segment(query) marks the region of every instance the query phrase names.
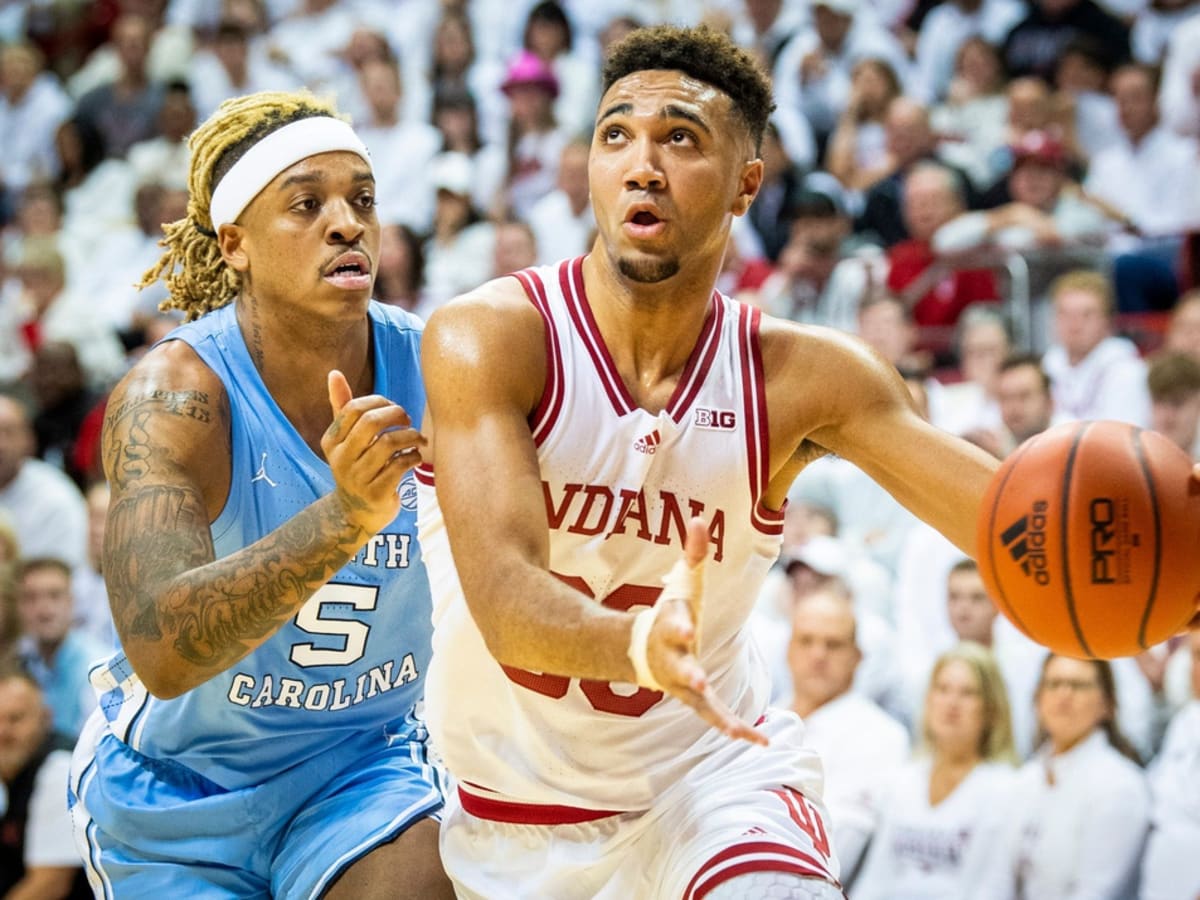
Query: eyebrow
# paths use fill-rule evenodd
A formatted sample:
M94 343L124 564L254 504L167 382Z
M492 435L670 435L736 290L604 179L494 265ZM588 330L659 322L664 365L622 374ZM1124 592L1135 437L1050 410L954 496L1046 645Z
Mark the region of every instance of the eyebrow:
M278 190L282 191L294 186L303 185L314 185L324 183L327 179L325 172L312 172L308 173L299 173L288 177L279 186ZM368 170L359 170L352 175L352 180L355 184L364 183L374 183L374 174Z
M658 113L658 118L665 119L679 118L691 122L707 134L711 135L712 131L709 125L697 114L683 107L673 104L667 104ZM633 113L633 105L629 103L618 103L603 111L597 121L597 128L609 117L619 115L627 115Z

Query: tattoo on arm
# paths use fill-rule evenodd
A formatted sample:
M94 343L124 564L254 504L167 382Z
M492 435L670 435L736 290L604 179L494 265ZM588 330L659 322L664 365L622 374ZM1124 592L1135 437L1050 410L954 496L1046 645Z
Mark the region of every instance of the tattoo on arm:
M124 400L106 411L104 433L107 437L105 452L107 467L115 487L123 489L149 474L154 456L161 452L152 446L150 438L152 418L163 414L190 418L205 425L213 422L213 412L208 393L199 391L177 391L155 390L142 395Z
M149 660L168 683L188 689L221 672L258 646L292 617L301 604L351 558L368 536L361 528L346 523L339 499L331 495L314 503L262 539L226 557L214 560L208 504L178 441L203 442L205 453L228 454L229 403L222 393L211 397L205 392L155 390L117 399L106 414L104 460L114 491L107 526L104 567L115 624L127 650ZM180 421L174 417L190 420L186 438L171 429ZM195 423L207 426L197 433Z
M197 490L172 486L152 485L116 502L110 510L107 523L105 572L114 619L123 639L163 640L162 615L155 598L155 587L167 581L180 571L204 565L213 559L213 549L203 500Z
M318 501L279 529L233 555L215 561L203 500L196 490L155 484L121 500L110 512L106 573L109 577L114 617L124 642L138 641L170 647L193 671L195 685L219 673L257 647L293 616L299 606L355 553L367 535L347 525L332 502Z

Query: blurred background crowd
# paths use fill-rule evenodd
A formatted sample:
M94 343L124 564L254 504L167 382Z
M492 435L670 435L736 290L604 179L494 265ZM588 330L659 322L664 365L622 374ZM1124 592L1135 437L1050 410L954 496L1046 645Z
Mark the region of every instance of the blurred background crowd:
M1002 458L1022 441L1062 421L1105 417L1159 430L1197 460L1200 446L1200 0L143 0L0 0L0 801L0 897L33 872L74 865L66 813L43 800L94 701L86 681L89 664L116 644L99 560L108 496L98 458L106 394L137 356L178 322L157 309L163 287L133 287L158 257L161 225L185 214L189 132L226 98L258 90L306 87L334 97L371 149L384 231L375 296L423 315L495 275L586 253L593 236L586 167L601 64L610 45L639 25L708 23L755 53L772 76L778 104L763 149L765 186L748 215L736 221L719 288L780 317L856 332L900 369L925 417ZM827 456L801 473L787 510L784 552L760 598L753 625L773 671L775 701L801 712L826 762L828 801L850 898L1200 898L1200 637L1182 638L1111 664L1048 657L999 617L973 564L846 461Z

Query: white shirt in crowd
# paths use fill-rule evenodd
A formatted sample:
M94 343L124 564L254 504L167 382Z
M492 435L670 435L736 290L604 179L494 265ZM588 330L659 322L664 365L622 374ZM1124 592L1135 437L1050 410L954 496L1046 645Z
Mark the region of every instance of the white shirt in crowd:
M1088 355L1074 365L1070 364L1066 351L1060 344L1049 347L1042 360L1043 368L1052 381L1052 392L1056 410L1073 419L1111 419L1127 422L1143 428L1150 424L1150 398L1146 381L1146 366L1134 344L1126 338L1111 336L1101 341Z
M994 45L1001 45L1006 34L1025 16L1025 6L1018 0L984 0L975 11L967 12L954 2L945 2L932 7L923 21L917 37L916 50L916 79L920 94L927 103L944 98L953 76L956 57L961 46L967 39L979 35Z
M814 25L788 43L777 59L773 72L777 106L777 110L799 110L815 130L826 133L832 131L849 98L851 73L855 64L865 58L875 57L885 60L894 70L902 86L907 88L911 69L907 55L897 38L881 26L873 14L859 12L843 42L841 52L834 56L825 51L826 67L823 73L807 82L801 80L801 64L806 55L823 48Z
M880 816L883 793L896 773L909 757L909 736L905 727L870 700L853 692L847 692L805 715L806 742L820 754L825 774L823 798L833 823L833 837L844 880L857 869Z
M1133 895L1138 863L1149 823L1149 795L1145 775L1136 765L1113 749L1100 728L1069 751L1054 757L1045 748L1019 771L1013 797L1010 841L1018 900L1125 900Z
M58 159L55 143L55 135L59 126L72 112L72 102L52 74L43 73L37 76L19 102L11 103L6 96L0 93L0 184L12 191L22 190L33 181L50 180L57 175Z
M86 564L87 529L87 514L85 500L75 485L59 468L32 457L24 461L17 475L8 486L0 489L0 516L6 515L13 525L24 557L53 557L65 562L74 570Z
M1152 796L1152 828L1142 862L1140 900L1193 900L1200 895L1200 742L1200 697L1180 710L1170 724L1161 752L1152 765L1149 777Z
M1160 125L1134 146L1123 133L1092 158L1084 185L1089 193L1117 208L1135 223L1143 234L1153 236L1178 234L1197 225L1196 201L1191 191L1178 189L1180 185L1195 185L1200 169L1197 165L1198 148L1195 140L1175 134Z
M64 789L69 777L71 754L68 750L51 751L38 770L29 803L25 835L24 863L27 869L37 867L78 867L80 863L73 836L73 828Z
M589 251L591 237L596 224L590 203L578 216L573 214L569 198L562 190L556 189L538 200L531 209L528 220L535 237L539 265L546 265L559 260L573 258Z
M434 126L425 123L401 121L393 126L374 125L364 121L354 126L370 152L377 181L376 191L380 221L403 223L418 233L425 233L431 228L435 201L435 191L427 176L432 159L442 150L442 135Z
M191 88L193 105L197 111L198 121L202 121L209 117L224 100L243 94L269 90L294 90L300 86L298 78L270 58L267 45L256 41L250 44L246 64L246 80L244 85L233 84L228 72L212 50L198 49L190 61L188 81Z
M1196 135L1200 132L1200 100L1193 88L1194 73L1200 69L1200 17L1192 17L1176 28L1170 37L1164 59L1159 96L1160 113L1164 125L1179 134Z
M982 763L976 766L948 796L934 806L929 802L931 760L919 759L906 764L897 774L886 795L880 825L869 848L863 870L853 886L853 900L1000 900L1009 896L1005 856L997 851L1008 817L1008 800L1016 774L1008 764Z

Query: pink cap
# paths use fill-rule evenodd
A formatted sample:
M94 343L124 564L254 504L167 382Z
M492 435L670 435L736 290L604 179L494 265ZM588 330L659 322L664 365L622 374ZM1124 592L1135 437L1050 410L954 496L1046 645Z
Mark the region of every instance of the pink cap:
M540 86L549 92L552 98L557 98L559 91L559 82L552 69L540 57L528 50L522 50L509 64L501 89L507 95L515 86L526 85Z

